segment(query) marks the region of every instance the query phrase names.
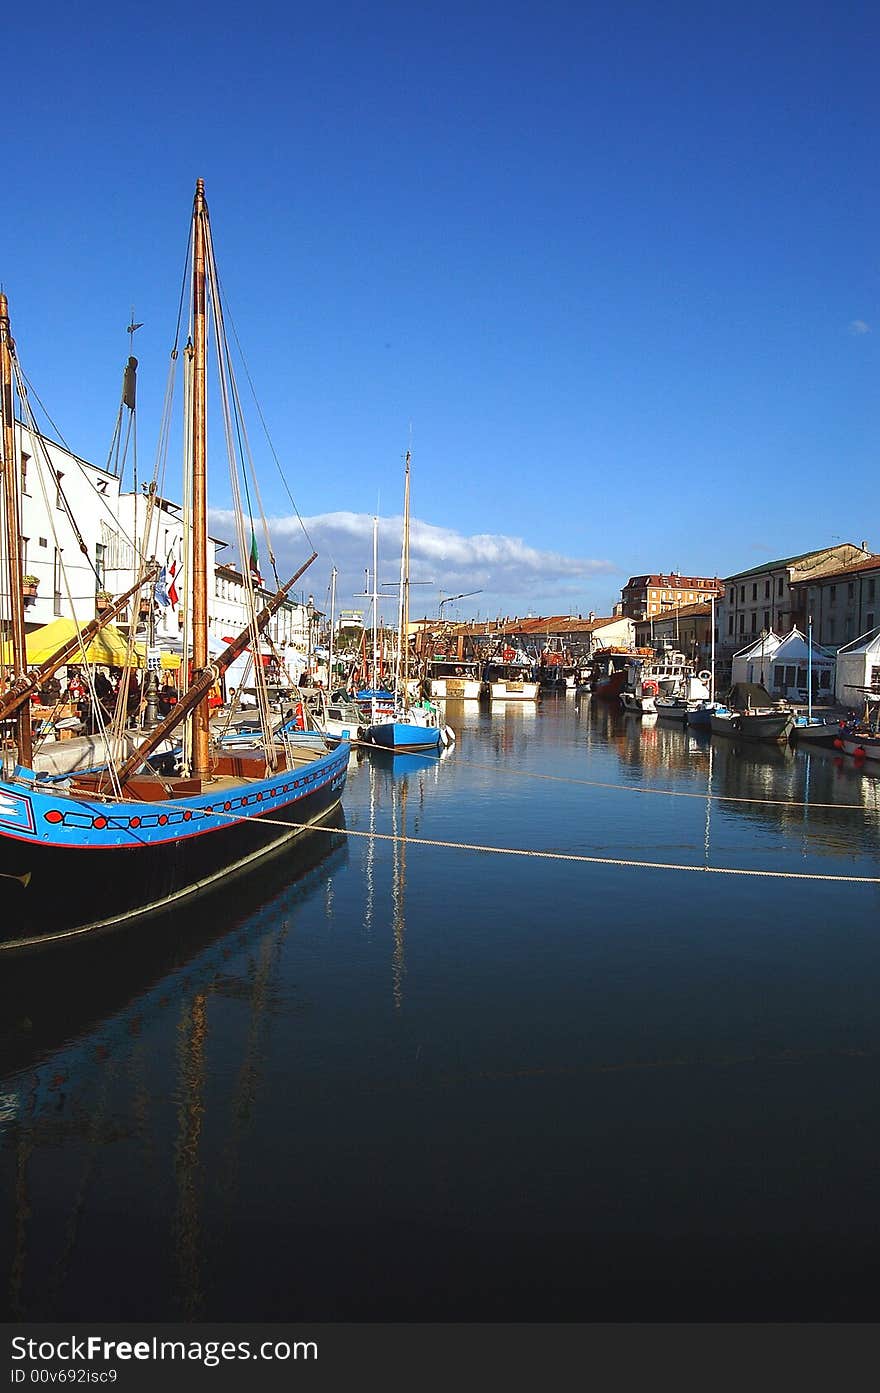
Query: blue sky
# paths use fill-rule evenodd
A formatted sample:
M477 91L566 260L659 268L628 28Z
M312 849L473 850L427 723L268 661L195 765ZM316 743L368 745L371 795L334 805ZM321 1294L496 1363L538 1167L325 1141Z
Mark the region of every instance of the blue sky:
M323 600L331 563L340 567L340 603L363 584L373 512L382 517L380 579L395 577L404 450L412 444L413 569L418 609L434 610L441 593L480 590L449 614L607 612L629 575L658 568L719 575L842 538L880 546L872 501L880 435L878 360L880 265L876 155L880 13L870 4L543 3L252 5L61 6L53 0L36 11L12 11L3 24L12 85L4 147L8 192L0 271L24 368L72 449L99 463L106 459L134 304L140 365L139 446L142 470L154 451L196 175L205 177L221 276L273 442L319 555L308 585ZM272 465L263 497L291 571L304 554Z

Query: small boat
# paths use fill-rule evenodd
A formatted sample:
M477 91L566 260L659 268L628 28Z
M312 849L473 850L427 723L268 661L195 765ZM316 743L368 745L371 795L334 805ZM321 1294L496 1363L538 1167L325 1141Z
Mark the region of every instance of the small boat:
M538 700L540 689L539 682L535 679L533 666L528 663L515 661L493 661L489 660L484 670L481 695L490 701L515 701L534 702Z
M873 761L880 760L880 691L864 689L864 707L862 716L839 725L833 742L835 746L858 760L869 759Z
M731 688L726 709L712 711L710 715L710 727L713 734L749 740L781 743L787 741L793 728L795 712L781 703L774 704L770 695L759 683L737 683Z
M475 659L444 659L434 658L428 669L428 679L431 697L434 701L451 700L479 700L481 686L480 667L479 661Z
M430 751L448 745L455 734L441 720L437 706L428 699L415 703L410 696L408 667L409 651L408 639L409 623L409 538L411 453L407 450L405 456L405 469L399 616L394 707L390 715L377 720L376 713L364 733L366 743L394 751ZM378 614L378 600L374 590L374 615ZM376 558L374 553L374 588L376 583Z
M814 717L812 710L812 623L811 616L808 621L807 647L807 675L808 709L806 715L802 713L796 716L791 736L797 744L832 744L839 734L840 729L839 722L825 717Z
M689 676L684 679L677 692L666 695L658 695L655 704L658 716L664 719L677 721L682 724L687 723L690 711L697 709L710 700L709 672L702 672L695 676Z

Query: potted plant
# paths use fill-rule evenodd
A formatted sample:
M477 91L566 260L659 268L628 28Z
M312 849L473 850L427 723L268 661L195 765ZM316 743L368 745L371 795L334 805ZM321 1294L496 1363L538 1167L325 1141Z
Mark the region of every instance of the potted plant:
M22 593L25 603L33 602L37 594L39 579L36 575L26 574L22 576Z
M96 592L96 608L99 614L109 608L112 600L112 593L103 589Z

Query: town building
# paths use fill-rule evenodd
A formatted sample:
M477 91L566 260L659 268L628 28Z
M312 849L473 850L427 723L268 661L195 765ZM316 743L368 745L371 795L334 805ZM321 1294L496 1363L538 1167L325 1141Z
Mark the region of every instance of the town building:
M716 578L682 576L680 572L669 572L631 577L621 592L622 614L636 622L661 616L671 610L708 600L713 593L721 595L721 582Z
M712 602L702 602L680 607L656 618L646 618L635 624L635 641L639 647L671 648L683 654L700 666L708 665L712 647Z
M799 581L792 585L792 605L804 619L800 627L812 620L812 636L815 641L831 648L838 648L854 641L880 625L880 555L870 555L849 565L832 570L822 575Z
M118 480L110 472L88 463L63 447L16 422L15 439L21 502L21 564L25 587L25 628L28 633L60 617L73 618L84 625L95 617L96 595L103 585L103 525L114 522L118 509ZM0 612L5 621L10 620L8 596L0 598Z
M820 577L872 557L864 541L860 547L850 543L844 543L782 559L777 559L726 577L723 583L724 591L717 607L720 656L726 661L751 638L770 630L782 637L796 627L805 632L808 589Z

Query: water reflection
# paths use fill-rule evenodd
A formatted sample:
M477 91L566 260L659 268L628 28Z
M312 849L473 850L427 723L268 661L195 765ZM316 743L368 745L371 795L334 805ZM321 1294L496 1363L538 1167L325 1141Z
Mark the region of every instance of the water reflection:
M47 956L5 964L2 988L3 1053L5 1066L15 1065L0 1095L0 1129L12 1208L0 1227L9 1237L8 1313L15 1319L50 1318L59 1303L77 1302L70 1292L82 1223L108 1152L121 1148L137 1154L137 1184L153 1174L171 1140L173 1163L171 1241L175 1270L173 1306L182 1319L199 1319L204 1309L206 1249L201 1210L205 1181L209 1056L216 1020L225 1016L224 1001L245 1003L249 1019L228 1104L222 1103L226 1195L235 1191L238 1147L257 1093L265 1057L267 1022L275 1007L280 950L295 916L345 865L349 854L340 811L330 827L312 834L295 849L298 875L292 882L290 858L274 858L253 875L150 924L152 934L121 934L69 950L66 973L50 970ZM54 1155L62 1148L74 1161L65 1187L47 1197L43 1192ZM173 1142L156 1106L165 1092L170 1068L175 1117ZM29 1252L34 1245L42 1255L39 1267L29 1273ZM42 1205L32 1199L35 1179ZM46 1268L46 1249L57 1254Z

